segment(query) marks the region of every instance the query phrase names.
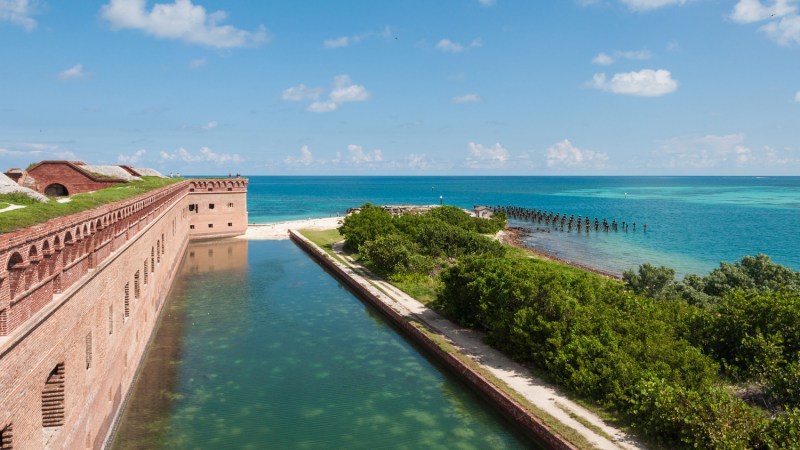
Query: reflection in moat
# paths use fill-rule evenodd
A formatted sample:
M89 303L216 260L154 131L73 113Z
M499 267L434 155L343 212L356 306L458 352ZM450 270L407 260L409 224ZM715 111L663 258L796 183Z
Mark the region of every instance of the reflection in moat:
M115 440L114 448L527 448L530 444L473 394L438 369L347 291L289 241L262 241L226 240L195 243L188 249L161 322Z

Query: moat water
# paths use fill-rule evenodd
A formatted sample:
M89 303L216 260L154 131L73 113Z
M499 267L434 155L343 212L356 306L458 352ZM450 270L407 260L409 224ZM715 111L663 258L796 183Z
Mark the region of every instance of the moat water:
M419 352L373 310L361 302L290 241L221 240L190 244L116 435L113 449L232 449L375 448L476 449L531 448L532 444L489 405Z

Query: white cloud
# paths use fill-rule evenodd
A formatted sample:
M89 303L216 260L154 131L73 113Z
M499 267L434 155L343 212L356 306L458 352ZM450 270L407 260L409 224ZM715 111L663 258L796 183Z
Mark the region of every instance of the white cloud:
M350 162L355 164L370 163L381 162L383 159L382 152L380 149L376 149L371 152L365 152L362 146L354 144L348 145L348 149L350 156Z
M765 32L772 39L782 45L796 44L800 44L800 15L793 14L782 17L780 20L770 22L761 27L761 30Z
M794 101L800 103L800 90L799 90L795 93L794 100Z
M686 4L687 0L620 0L620 2L624 4L634 11L643 12L669 6Z
M329 112L337 110L339 104L349 102L359 102L368 100L372 94L362 85L353 84L349 76L345 74L335 77L332 90L328 95L328 100L318 100L324 91L320 88L310 88L302 84L285 90L282 94L282 99L288 101L292 101L315 100L306 108L312 112Z
M500 142L489 147L473 142L468 142L469 154L465 162L467 167L479 169L486 168L496 168L504 166L509 158L509 151L501 146Z
M767 5L762 4L760 0L740 0L734 7L734 9L730 16L732 20L738 23L753 23L768 20L774 17L782 17L796 12L796 6L793 5L791 0L776 0Z
M416 154L412 153L407 156L408 166L413 169L426 169L429 165L429 160L425 154Z
M130 165L134 165L141 161L146 151L145 149L140 149L130 155L119 154L117 160L119 164Z
M259 45L268 42L269 38L265 27L261 25L257 31L252 32L239 29L230 25L219 24L227 18L227 13L223 11L207 12L203 6L193 4L191 0L177 0L173 3L156 3L150 11L146 11L146 0L112 0L102 7L102 16L116 29L135 29L158 38L182 40L189 43L218 48L230 48Z
M444 53L459 53L465 51L465 46L460 43L444 38L439 41L434 48ZM470 42L469 47L474 48L483 47L483 41L479 38L475 38Z
M611 56L603 52L601 52L591 61L595 64L600 65L609 65L613 64L614 60Z
M496 4L496 0L478 0L481 6L486 6L484 7L493 6Z
M759 0L739 0L735 6L730 16L733 21L743 24L749 24L759 22L767 22L759 28L772 39L782 45L795 44L800 44L800 15L798 15L795 0L775 0L763 3Z
M194 59L189 62L188 67L190 69L198 69L205 66L207 63L207 59L205 58L197 58L199 59Z
M458 53L463 51L464 49L463 45L457 43L445 38L441 40L437 43L435 47L436 49L446 53Z
M287 156L284 160L285 165L308 166L315 162L311 151L309 150L308 145L303 145L300 150L300 156L298 157Z
M371 32L350 36L343 36L324 40L322 45L326 48L333 49L346 47L357 44L367 39L374 37L378 37L386 39L393 35L390 27L386 26L381 32Z
M564 140L555 144L547 149L546 160L546 165L550 168L558 166L581 167L602 167L608 159L608 154L601 152L596 152L589 150L582 150L574 146L568 139Z
M34 2L27 0L0 0L0 21L7 21L24 27L27 31L31 31L36 28L37 22L31 17L35 13Z
M632 60L644 60L649 59L653 56L649 51L645 50L629 51L624 51L616 50L610 55L604 52L600 52L592 61L594 64L601 65L611 65L617 60L621 59Z
M71 80L83 78L89 75L84 72L82 64L78 64L74 66L63 71L58 74L58 78L62 80Z
M194 154L182 147L171 153L160 151L160 157L161 161L167 161L180 160L187 163L208 162L212 162L218 164L224 164L229 162L240 163L244 160L237 154L221 153L217 153L208 147L202 147L199 153Z
M76 154L70 150L63 147L61 143L22 142L0 142L0 155L4 155L10 157L20 157L40 159L62 159L73 160L77 159Z
M661 144L659 152L665 160L660 164L669 168L708 169L729 166L736 166L741 167L753 163L755 156L753 150L744 145L745 136L741 133L725 135L708 135L697 138L676 138L665 141Z
M653 97L661 96L674 92L678 87L678 82L673 79L670 72L662 69L658 70L645 69L637 72L618 73L613 76L611 80L607 80L605 73L599 73L594 75L593 80L589 82L589 86L609 92L626 95Z
M307 109L312 112L321 113L335 111L337 108L337 103L330 101L318 101L310 104Z
M457 96L452 99L452 102L457 104L478 102L482 99L476 94L470 93L471 94L460 95L462 96Z
M200 126L201 130L205 131L209 131L217 128L218 126L218 122L216 121L211 121L203 125Z
M300 85L286 89L282 94L282 99L288 101L317 100L322 93L322 88L310 88L301 83Z
M338 75L334 81L334 88L329 96L331 101L335 103L350 102L357 102L364 101L370 98L370 93L361 85L354 85L348 75Z

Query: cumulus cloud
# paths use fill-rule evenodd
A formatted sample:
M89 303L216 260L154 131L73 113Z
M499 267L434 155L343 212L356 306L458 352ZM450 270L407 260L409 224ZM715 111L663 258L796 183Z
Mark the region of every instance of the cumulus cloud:
M217 164L234 163L239 163L244 160L237 154L221 153L217 153L208 147L202 147L198 153L192 153L182 147L171 153L160 151L160 158L162 162L167 161L182 161L187 163L212 162Z
M119 164L130 165L134 165L140 162L147 151L144 149L140 149L133 153L129 155L123 154L119 154L117 160Z
M343 36L327 39L322 43L325 48L333 49L346 47L358 44L363 41L370 38L377 37L387 39L393 34L390 27L386 26L381 32L371 32L363 33L351 36Z
M356 164L381 162L383 158L381 149L376 149L371 152L365 151L361 145L351 144L347 146L350 157L350 162Z
M265 27L261 25L258 30L253 32L239 29L233 26L220 24L227 18L227 13L223 11L207 12L203 6L193 4L191 0L177 0L173 3L156 3L150 11L146 10L146 0L112 0L102 7L101 15L116 29L135 29L160 39L173 39L215 48L232 48L259 45L268 42L269 37Z
M282 95L282 99L288 101L292 101L315 100L319 98L322 93L322 88L310 88L303 84L293 87L291 87L283 91Z
M440 51L444 53L459 53L463 52L467 48L475 48L483 46L483 42L480 38L476 38L471 41L469 45L464 45L446 38L439 40L439 42L435 45L435 49Z
M710 135L694 138L674 138L663 142L659 149L660 156L664 160L659 164L668 168L705 169L734 166L741 167L753 163L756 156L752 149L744 145L745 135L741 133L723 135Z
M429 161L428 157L424 154L417 154L413 153L408 155L406 159L408 164L408 167L419 170L426 169L429 165Z
M0 142L0 156L16 157L34 159L65 159L72 160L77 159L76 154L70 150L64 147L63 143L22 142Z
M471 94L460 95L462 96L457 96L452 99L452 102L457 104L466 103L472 103L480 101L480 97L476 94L470 93Z
M672 78L670 71L661 69L657 70L645 69L637 72L617 73L609 81L606 77L605 73L599 73L594 75L593 79L588 85L592 87L617 94L652 97L656 97L668 94L674 92L678 87L678 81Z
M31 17L35 14L34 2L27 0L0 0L0 21L5 21L19 25L26 29L27 31L31 31L36 28L37 24L36 20Z
M796 12L796 6L792 4L792 0L776 0L767 4L762 4L760 0L740 0L734 7L730 17L734 21L738 23L753 23L771 19L775 17L779 18Z
M685 4L687 0L620 0L621 3L627 6L631 10L639 12L644 12L664 7Z
M78 64L65 70L58 74L58 78L62 80L73 80L83 78L89 75L84 72L82 64Z
M730 16L733 21L742 24L748 24L765 22L759 29L776 42L783 45L794 44L800 44L800 17L794 0L774 0L763 3L759 0L738 0Z
M629 51L624 51L616 50L610 55L604 52L601 52L593 58L592 63L599 65L611 65L617 60L621 59L632 60L644 60L649 59L653 56L649 51L645 50Z
M300 157L287 156L284 160L284 164L292 166L308 166L312 164L314 160L312 153L307 145L303 145L300 149Z
M503 167L509 158L509 152L500 143L496 143L492 146L488 147L474 142L468 142L469 153L465 161L465 165L470 168L478 169L489 168L489 169Z
M344 74L335 77L332 90L330 91L326 100L318 100L321 96L323 92L322 88L310 88L302 84L285 90L282 95L282 99L288 101L302 101L315 100L306 108L312 112L329 112L337 110L339 104L349 102L360 102L368 100L372 94L362 85L354 84L348 75Z
M546 150L546 165L550 168L560 166L577 167L575 166L586 167L602 167L608 159L608 155L606 153L580 149L574 146L568 139L564 140L555 144Z

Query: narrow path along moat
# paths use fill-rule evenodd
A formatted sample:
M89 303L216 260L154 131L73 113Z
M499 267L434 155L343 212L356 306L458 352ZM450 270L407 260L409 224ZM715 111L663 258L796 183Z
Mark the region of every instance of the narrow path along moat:
M251 241L236 239L191 243L123 417L112 448L121 449L144 448L282 448L531 448L532 444L489 406L463 385L428 360L371 309L363 304L290 241Z

